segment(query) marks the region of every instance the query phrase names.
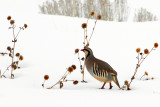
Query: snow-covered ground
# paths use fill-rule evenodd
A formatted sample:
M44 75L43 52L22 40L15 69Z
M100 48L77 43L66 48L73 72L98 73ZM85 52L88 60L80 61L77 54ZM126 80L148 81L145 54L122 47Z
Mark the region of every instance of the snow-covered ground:
M119 90L117 86L113 83L114 88L110 91L108 83L103 91L99 89L103 84L91 77L89 73L85 70L85 80L89 83L79 83L78 85L74 85L71 83L65 83L63 88L61 89L57 86L50 90L45 89L41 87L43 81L43 75L48 74L51 78L46 82L45 87L48 87L54 84L65 72L67 67L74 64L78 67L72 74L68 76L68 79L72 79L81 81L82 77L79 68L79 63L77 56L73 51L77 48L83 48L83 30L81 27L82 23L86 22L86 19L78 18L73 18L61 16L45 15L38 14L38 5L42 0L6 0L0 3L0 51L6 51L6 47L11 45L12 35L12 31L8 29L10 25L6 18L10 14L15 21L17 28L25 23L28 24L28 28L20 33L16 47L16 51L21 53L24 57L24 61L20 62L21 69L14 72L15 76L13 80L9 79L10 71L6 74L7 79L0 79L0 107L40 107L78 107L91 106L95 107L100 106L115 107L119 106L120 107L159 107L160 105L159 101L160 95L160 69L159 65L160 61L160 49L153 51L141 66L131 86L132 91L125 91ZM151 49L154 43L156 42L160 43L160 29L159 31L160 22L136 23L120 23L114 22L98 21L93 37L91 40L90 47L93 51L96 57L109 63L118 73L118 77L121 87L126 79L130 81L130 79L134 72L137 61L136 58L137 54L135 50L139 47L142 49L146 48ZM0 68L3 72L11 60L6 56L0 56ZM145 80L139 80L146 70L149 74L149 78L153 77L156 79L147 81ZM88 34L90 34L95 21L90 19L88 29ZM80 53L82 57L84 53Z

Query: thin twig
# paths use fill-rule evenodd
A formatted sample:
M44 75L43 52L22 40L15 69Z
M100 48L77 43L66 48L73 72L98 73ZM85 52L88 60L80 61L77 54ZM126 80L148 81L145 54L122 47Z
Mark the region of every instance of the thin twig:
M139 61L138 59L138 64L137 64L134 75L133 75L129 84L129 88L133 80L134 79L139 67L140 67L140 66L148 56L154 49L154 46L149 53L143 58L143 55L142 55L140 60ZM138 58L139 59L139 55Z
M7 70L10 70L8 69L12 66L10 65L9 65L6 70L5 70L1 76L1 77L5 75L3 74L5 74Z
M146 75L147 74L142 75L142 78L141 76L140 80Z
M91 35L89 39L89 43L91 39L94 32L97 21L97 20L96 18L95 24L92 31Z
M15 38L16 40L22 28L20 26L20 28Z
M143 62L154 49L154 47L153 47L150 52L145 56L147 57L144 57L142 61L140 62L140 66Z
M12 50L13 48L12 53L12 63L11 66L13 64L14 60L14 54L15 44L16 40L14 30L14 26L13 29L13 36L14 40L13 42L13 46ZM13 67L11 67L11 78L12 80L13 71Z
M4 55L9 53L5 53L1 52L0 54Z
M87 38L88 38L87 32L88 22L91 15L89 13L87 21L86 33L86 37L85 38L87 42L88 45L89 43L89 42Z
M49 88L46 89L51 89L52 88L58 84L59 84L62 79L66 78L66 77L69 73L67 70L64 75L63 75L61 79L60 77L60 80L54 84L54 85Z

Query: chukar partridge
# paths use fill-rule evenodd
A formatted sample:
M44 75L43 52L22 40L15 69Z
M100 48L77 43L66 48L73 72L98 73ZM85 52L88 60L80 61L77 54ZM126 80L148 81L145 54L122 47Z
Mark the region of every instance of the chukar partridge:
M101 89L104 89L104 87L106 83L110 83L110 88L108 89L112 89L112 87L111 82L113 81L120 89L120 87L117 77L117 72L107 63L94 57L93 53L91 49L87 47L83 47L85 48L80 51L83 51L85 54L86 59L85 64L87 69L90 74L96 79L102 82L104 82L103 87L102 85Z

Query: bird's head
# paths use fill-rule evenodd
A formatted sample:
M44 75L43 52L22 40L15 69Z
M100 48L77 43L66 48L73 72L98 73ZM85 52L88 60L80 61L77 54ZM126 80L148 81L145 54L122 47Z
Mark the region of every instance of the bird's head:
M85 53L86 59L90 56L93 56L93 53L91 49L85 46L83 50L82 48L81 51L83 51Z

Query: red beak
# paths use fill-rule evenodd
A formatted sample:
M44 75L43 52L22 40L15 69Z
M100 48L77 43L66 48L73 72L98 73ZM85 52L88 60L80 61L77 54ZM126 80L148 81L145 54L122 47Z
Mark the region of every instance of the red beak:
M81 51L84 51L84 49L81 49Z

